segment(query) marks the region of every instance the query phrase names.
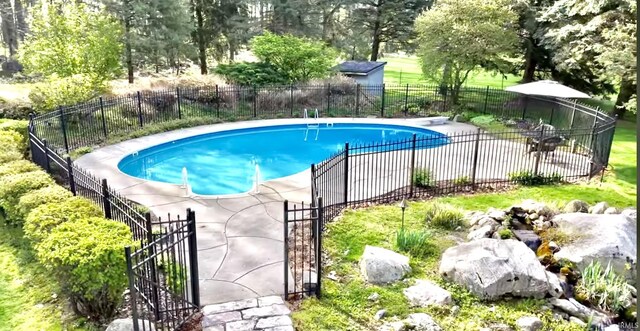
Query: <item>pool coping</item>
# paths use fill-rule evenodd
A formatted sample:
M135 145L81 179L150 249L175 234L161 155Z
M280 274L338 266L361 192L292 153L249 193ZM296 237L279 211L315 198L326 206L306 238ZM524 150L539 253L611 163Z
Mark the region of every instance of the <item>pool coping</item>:
M102 147L82 156L74 161L80 167L101 178L108 178L110 186L117 191L129 187L141 185L175 196L196 199L222 199L243 197L260 192L262 188L279 191L273 187L286 186L291 190L291 184L298 189L309 187L310 170L309 169L287 176L262 182L257 189L241 193L218 195L210 195L190 194L182 184L173 184L143 179L129 175L121 171L118 166L121 160L129 155L151 147L179 140L212 133L234 130L282 125L319 124L343 124L353 123L398 125L423 129L427 128L433 131L445 134L460 131L459 125L467 125L460 123L452 127L449 122L435 125L431 124L432 117L389 119L377 118L354 118L282 119L257 120L212 124L174 130L128 140L108 146ZM300 198L292 197L294 201L301 201ZM468 125L469 130L473 130L475 127Z

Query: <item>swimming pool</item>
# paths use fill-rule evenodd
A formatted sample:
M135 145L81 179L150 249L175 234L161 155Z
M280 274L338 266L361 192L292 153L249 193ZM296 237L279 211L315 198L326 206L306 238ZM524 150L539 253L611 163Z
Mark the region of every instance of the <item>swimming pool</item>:
M195 195L219 195L243 193L251 190L255 181L256 164L260 166L260 180L265 181L292 175L308 169L312 163L317 163L343 149L347 142L351 145L375 142L394 141L411 138L414 133L418 137L439 137L443 139L435 139L429 148L447 144L447 139L445 135L425 128L385 124L337 123L335 124L320 124L316 127L310 127L305 124L268 126L216 132L185 138L154 146L126 156L118 164L119 170L128 175L143 179L173 184L183 184L183 168L187 168L189 185Z

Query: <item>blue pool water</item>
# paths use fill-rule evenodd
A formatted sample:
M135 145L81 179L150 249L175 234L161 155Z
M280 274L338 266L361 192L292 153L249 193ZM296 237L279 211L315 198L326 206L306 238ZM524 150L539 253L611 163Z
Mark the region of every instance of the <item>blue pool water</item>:
M408 139L415 133L418 137L444 137L435 141L432 147L445 144L446 139L444 135L427 129L393 125L365 124L335 124L331 126L322 123L319 128L309 128L305 125L286 125L252 128L218 132L186 138L148 148L125 157L117 166L122 172L138 178L174 184L182 184L182 168L187 167L188 179L194 193L201 195L219 195L249 192L254 184L256 162L259 166L262 181L288 176L308 169L312 163L317 163L344 148L346 141L351 145Z

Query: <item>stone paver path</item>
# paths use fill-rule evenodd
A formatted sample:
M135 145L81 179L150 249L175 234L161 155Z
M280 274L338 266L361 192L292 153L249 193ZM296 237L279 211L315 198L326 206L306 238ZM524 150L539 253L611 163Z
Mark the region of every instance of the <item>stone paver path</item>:
M247 299L206 306L202 309L204 316L202 323L203 331L237 331L254 330L277 331L293 331L292 321L289 315L291 312L280 296L267 296L257 298Z

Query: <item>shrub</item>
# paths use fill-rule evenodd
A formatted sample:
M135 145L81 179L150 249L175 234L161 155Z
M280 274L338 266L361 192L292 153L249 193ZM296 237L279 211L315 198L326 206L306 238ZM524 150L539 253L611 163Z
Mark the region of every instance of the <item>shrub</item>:
M20 214L17 207L20 198L25 194L38 189L53 185L54 183L53 179L44 171L39 170L35 171L5 176L0 178L0 206L4 210L7 220L12 223L20 224L23 220L19 218Z
M32 162L27 160L15 160L17 161L12 161L4 164L0 164L0 177L22 173L36 171L42 169Z
M498 232L498 233L501 239L508 239L513 238L513 232L509 229L503 229Z
M470 121L471 123L479 126L488 125L496 121L495 117L492 115L482 115L471 118Z
M414 172L412 181L415 186L425 188L430 188L435 186L435 179L430 169L426 168L417 168Z
M52 185L26 193L20 198L17 206L18 218L24 220L29 213L31 211L41 205L49 203L59 203L73 196L72 193L63 187L58 185Z
M262 62L238 62L240 63L223 64L219 64L214 70L215 73L223 76L230 83L245 86L256 86L271 85L286 84L289 82L288 77L278 72L275 67L270 64Z
M463 176L456 178L454 181L454 185L463 186L472 184L471 183L471 181L469 177L467 176Z
M2 102L2 99L0 99L0 119L17 120L25 120L29 118L29 114L33 111L30 105L24 102L16 101Z
M434 202L434 203L427 205L425 220L429 226L435 227L447 230L454 230L460 226L464 226L464 216L461 210L450 205Z
M87 101L95 97L104 91L104 84L98 78L88 75L81 74L68 77L60 78L54 75L45 82L36 84L30 92L29 97L35 109L39 112L51 111L60 106L73 105Z
M89 217L100 217L104 215L103 211L95 204L90 200L80 197L71 197L59 203L49 203L41 205L29 212L25 220L24 229L26 237L36 244L45 239L54 228L63 223Z
M4 119L0 119L0 131L14 131L22 135L22 138L25 143L25 145L28 140L28 121L18 120Z
M582 278L578 283L576 287L576 297L585 299L593 305L603 310L613 312L620 312L631 304L631 293L624 278L615 273L610 264L604 270L598 261L593 261L582 271Z
M562 181L562 176L558 173L553 173L550 175L544 176L546 175L534 174L532 171L526 170L522 171L514 172L508 174L509 180L517 184L527 186L534 186L541 185L558 183Z
M76 159L84 155L92 152L93 150L93 148L88 146L84 146L76 149L71 152L70 155L73 159Z
M78 220L61 224L52 230L49 236L44 239L37 247L36 251L38 258L60 281L62 291L70 297L72 306L76 312L91 319L101 321L112 317L121 301L123 292L127 285L126 266L124 253L124 247L132 244L130 229L125 224L97 217Z
M0 131L0 164L22 159L24 155L24 151L26 150L26 145L22 138L20 134L14 131Z
M428 241L431 237L431 234L429 232L422 230L416 231L401 229L396 233L396 244L397 248L401 251L406 252L414 256L425 256L430 252L431 246Z

